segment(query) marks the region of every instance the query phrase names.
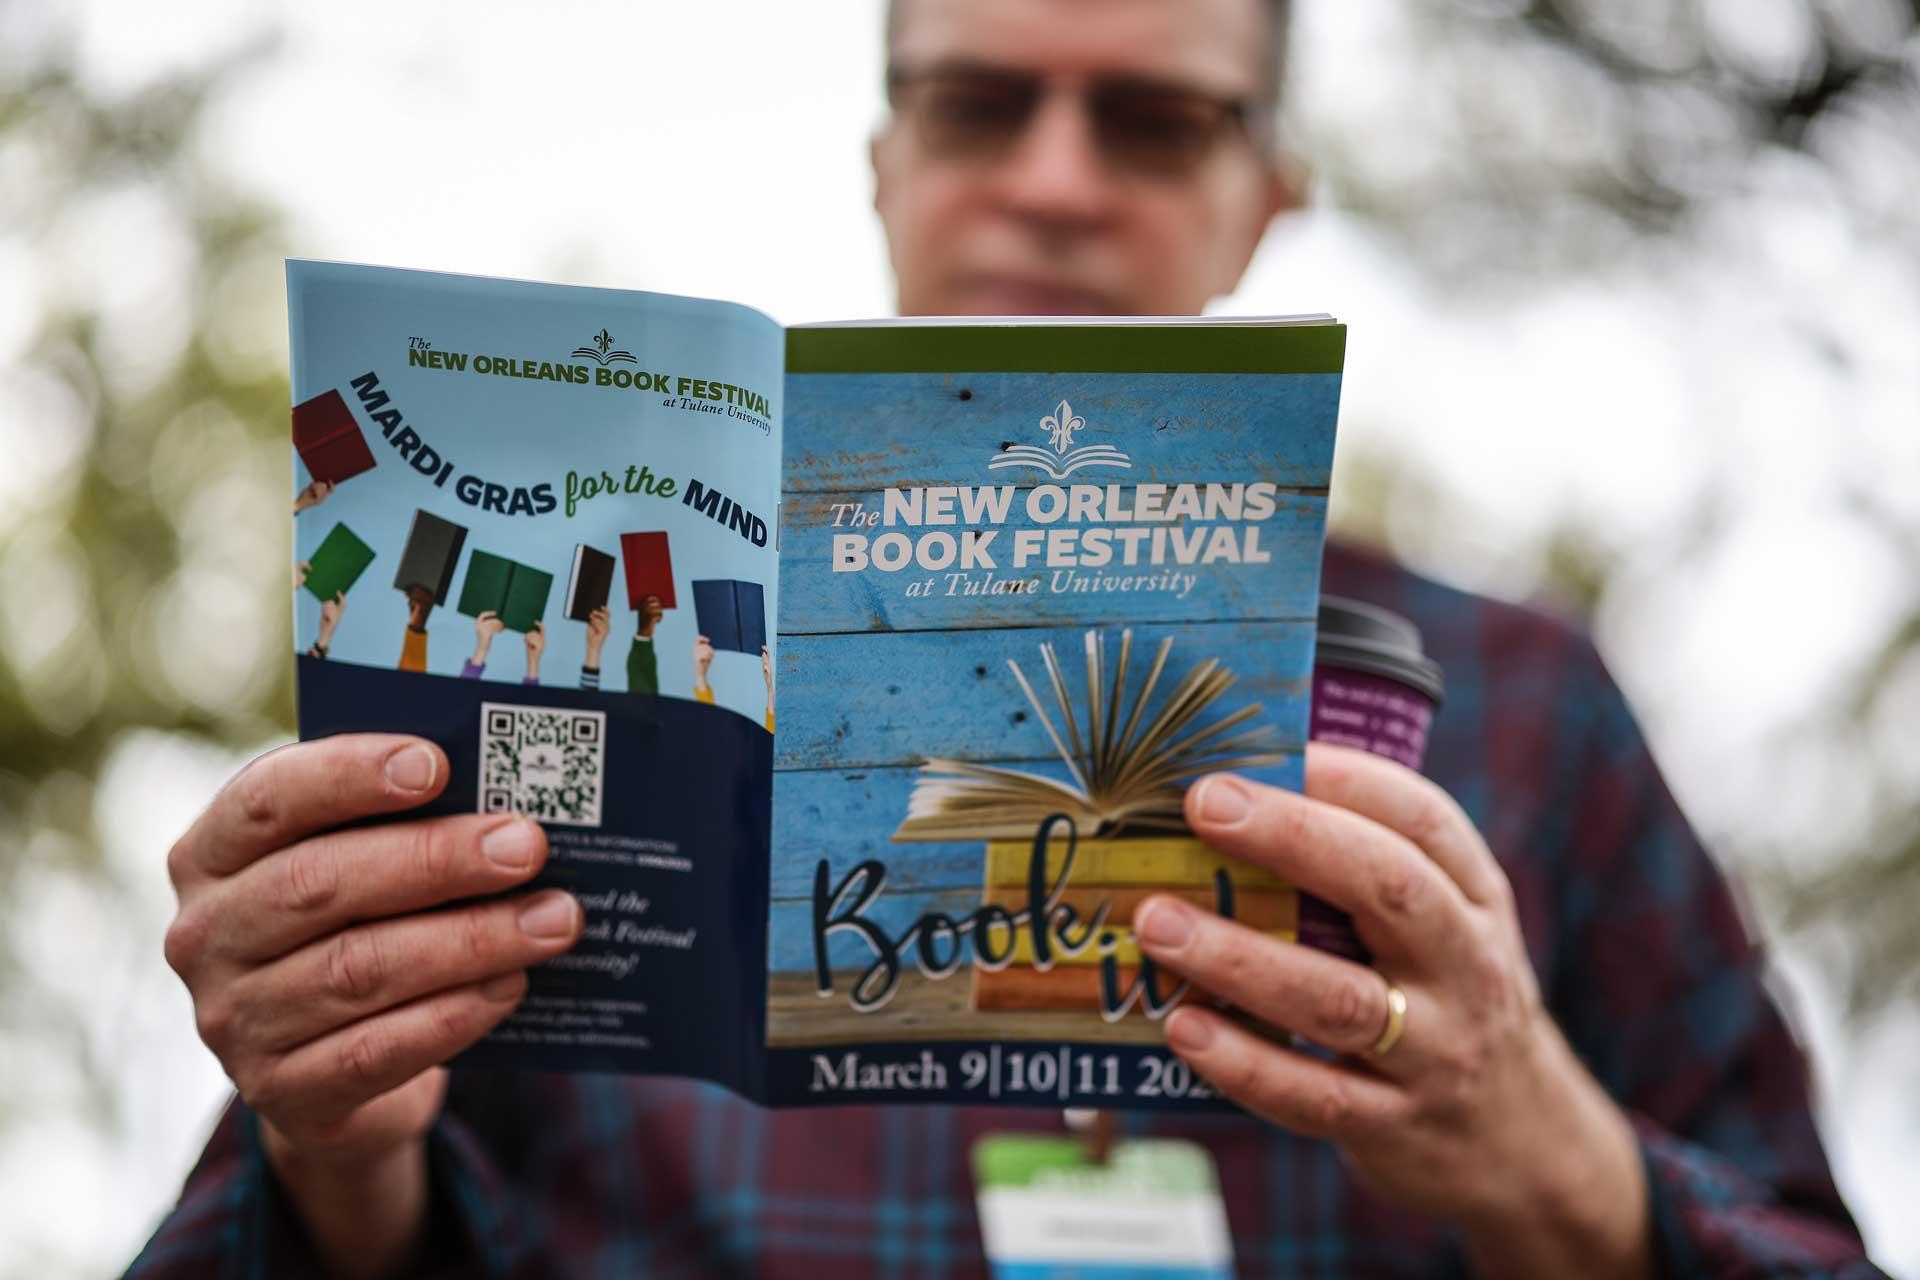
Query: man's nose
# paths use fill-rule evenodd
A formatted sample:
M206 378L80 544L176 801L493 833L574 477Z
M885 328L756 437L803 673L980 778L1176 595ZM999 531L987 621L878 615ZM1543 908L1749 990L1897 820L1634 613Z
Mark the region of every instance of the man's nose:
M1075 227L1094 225L1106 219L1114 205L1113 177L1099 149L1092 121L1084 105L1069 95L1051 94L1039 105L1027 129L1002 162L996 180L1008 209L1024 218Z

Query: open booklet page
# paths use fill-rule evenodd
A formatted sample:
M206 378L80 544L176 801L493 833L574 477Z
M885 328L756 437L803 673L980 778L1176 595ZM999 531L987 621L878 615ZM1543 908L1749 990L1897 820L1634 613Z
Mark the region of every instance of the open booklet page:
M537 1068L701 1075L772 1105L951 1100L1204 1108L1218 1104L1162 1046L1161 1019L1190 992L1140 957L1128 920L1148 893L1173 892L1282 938L1298 935L1299 903L1291 888L1194 840L1180 822L1182 789L1200 773L1226 767L1297 788L1312 684L1314 624L1345 330L1329 324L910 324L781 329L747 308L654 295L293 262L296 546L307 586L296 592L301 736L370 729L424 733L447 749L455 777L435 812L517 810L543 822L553 850L543 878L582 898L588 934L568 956L535 970L527 1001L465 1060Z
M453 779L431 812L524 812L545 826L551 853L541 881L572 890L586 907L586 936L570 953L535 971L527 999L473 1056L546 1069L641 1070L709 1076L746 1090L758 1069L763 930L747 905L765 900L772 709L765 666L774 658L783 333L771 320L742 307L665 296L294 261L289 268L297 503L294 549L307 581L294 595L301 737L370 729L424 734L446 749ZM336 433L354 433L374 465L315 490L321 471L302 443L302 421L323 412ZM352 577L337 576L328 543L344 528L360 548Z

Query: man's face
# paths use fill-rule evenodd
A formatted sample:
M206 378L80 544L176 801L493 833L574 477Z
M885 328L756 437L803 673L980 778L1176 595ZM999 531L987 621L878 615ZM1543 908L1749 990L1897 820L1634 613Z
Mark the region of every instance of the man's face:
M902 314L1192 314L1236 285L1270 219L1297 202L1295 186L1244 127L1232 108L1247 103L1257 119L1270 78L1265 0L903 0L888 58L897 78L897 112L873 144L877 207L888 235Z

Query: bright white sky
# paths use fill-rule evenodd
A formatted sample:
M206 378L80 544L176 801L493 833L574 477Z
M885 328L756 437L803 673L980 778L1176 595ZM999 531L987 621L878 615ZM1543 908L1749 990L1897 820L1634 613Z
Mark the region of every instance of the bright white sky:
M1753 743L1820 698L1913 590L1875 543L1827 503L1832 469L1852 465L1907 496L1920 490L1920 369L1914 268L1838 231L1797 174L1763 175L1713 232L1714 254L1654 277L1567 281L1505 306L1439 297L1362 224L1333 212L1306 216L1272 237L1228 312L1332 311L1352 326L1342 445L1396 453L1425 467L1478 521L1441 545L1408 537L1402 555L1461 584L1517 593L1532 584L1532 548L1554 520L1574 512L1618 548L1683 517L1711 484L1723 488L1742 531L1700 576L1677 582L1653 565L1599 620L1603 649L1640 707L1683 800L1708 833L1749 829L1769 809L1788 827L1822 822L1822 793L1754 760ZM220 101L206 143L210 160L289 212L298 255L700 294L749 302L788 322L888 313L892 295L866 171L865 140L880 112L878 0L630 5L550 0L538 7L234 0L88 0L74 9L86 71L103 89L129 88L280 27L283 45ZM0 1148L0 1205L0 1233L107 1270L123 1262L175 1188L225 1082L197 1044L178 984L163 976L127 979L96 1048L147 1063L121 1100L129 1132L102 1139L72 1112L14 1130ZM1822 1058L1840 1174L1887 1261L1920 1275L1920 1222L1909 1213L1920 1118L1908 1087L1917 1031L1905 1022L1870 1044L1842 1040L1831 994L1809 956L1787 963ZM1393 127L1398 0L1304 2L1299 62L1307 128ZM122 751L100 792L101 810L185 821L228 767L153 738ZM155 953L168 899L146 824L115 841L137 898L129 974ZM0 234L0 271L58 290L57 272L136 273L155 246L113 242L110 231L75 242L92 264L31 264ZM1808 358L1794 327L1808 313L1835 320L1856 363L1851 375ZM114 922L55 883L29 887L66 926L104 934ZM29 307L0 298L0 366Z

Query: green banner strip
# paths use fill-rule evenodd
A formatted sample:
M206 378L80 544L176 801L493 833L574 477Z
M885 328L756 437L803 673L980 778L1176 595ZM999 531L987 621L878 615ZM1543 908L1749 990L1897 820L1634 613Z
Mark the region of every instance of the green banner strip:
M1263 327L1189 325L1065 326L1033 325L905 326L787 330L788 373L1134 372L1287 374L1341 374L1347 337L1344 324L1311 326Z

